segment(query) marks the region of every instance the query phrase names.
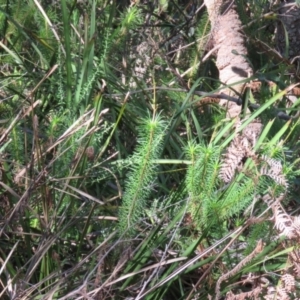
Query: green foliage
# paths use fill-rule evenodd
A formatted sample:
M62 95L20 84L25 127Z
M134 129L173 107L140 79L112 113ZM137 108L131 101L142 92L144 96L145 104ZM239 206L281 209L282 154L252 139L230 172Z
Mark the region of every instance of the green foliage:
M284 250L280 241L274 243L278 231L269 220L273 210L260 198L267 193L275 197L285 194L280 206L292 208L300 201L296 188L299 184L299 124L296 118L289 121L274 119L279 110L290 116L297 114L299 101L290 104L283 89L294 81L283 61L279 66L254 48L249 52L249 60L255 63L257 79L277 82L272 88L265 82L259 96L251 96L250 102L260 105L247 120L241 120L240 129L246 128L255 118L261 118L264 128L254 148L244 157L230 182L221 181L219 174L230 143L237 137L236 120L228 122L222 108L193 92L208 91L215 94L219 85L218 75L212 59L201 61L209 49L209 22L201 1L130 1L109 1L103 0L75 1L71 0L59 1L12 1L0 0L1 63L0 119L0 233L1 237L0 258L3 271L0 275L2 286L0 299L70 299L84 297L94 299L128 298L151 299L206 299L208 294L214 296L217 279L238 264L252 252L260 238L267 244L263 252L221 284L222 295L241 280L242 273L254 272L255 276L264 276L264 270L272 271L277 276L281 274L289 250ZM237 1L249 42L258 37L265 42L272 40L272 35L258 29L265 23L261 17L267 2ZM269 172L268 157L281 173ZM249 24L252 12L258 22ZM244 291L246 286L238 286L237 291Z
M128 234L133 237L136 232L135 227L141 216L147 204L147 199L150 195L153 188L154 190L154 182L156 175L157 168L155 166L153 160L160 156L160 151L161 153L166 127L166 123L162 120L160 116L155 116L151 119L147 119L142 122L139 127L138 142L138 146L133 156L134 163L126 181L125 189L125 193L122 200L122 205L120 209L119 218L120 232Z
M220 147L209 145L208 146L191 144L186 150L188 157L192 162L187 171L186 180L187 189L189 193L188 210L191 214L195 227L200 231L209 226L215 226L226 219L237 215L247 207L252 200L255 193L255 184L253 179L244 177L244 179L239 181L235 181L227 187L222 185L219 178L220 160L221 154Z
M188 157L192 163L188 168L186 178L186 183L190 198L189 203L189 210L195 223L197 228L201 228L203 224L207 224L208 218L207 209L210 202L215 202L214 199L217 199L216 191L218 184L218 177L220 152L219 148L211 145L207 147L200 144L197 145L193 143L187 147L186 152Z

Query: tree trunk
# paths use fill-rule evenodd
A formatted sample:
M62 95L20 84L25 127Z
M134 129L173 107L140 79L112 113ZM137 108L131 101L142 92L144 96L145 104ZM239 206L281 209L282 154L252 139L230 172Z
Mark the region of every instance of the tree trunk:
M233 2L223 2L219 0L204 0L207 7L209 16L212 26L212 36L216 57L216 65L219 71L219 78L222 84L229 85L234 88L235 92L226 87L224 92L230 96L237 96L243 93L245 83L239 83L252 75L252 69L246 58L247 54L247 50L244 44L244 38L241 28L242 24L237 13ZM253 149L262 128L262 124L257 121L253 121L242 132L237 134L231 144L227 149L227 153L222 160L222 166L220 170L220 177L225 182L230 182L234 177L236 171L244 158L254 155ZM223 99L219 103L228 106L227 116L231 118L239 116L242 107L233 102Z
M236 11L235 10L235 6L232 1L221 3L224 1L204 0L205 4L207 7L210 20L212 27L212 36L214 47L216 50L216 65L219 71L219 78L223 85L230 85L237 93L228 88L224 91L231 96L236 96L243 93L245 83L236 83L246 79L252 75L252 69L247 60L246 61L247 50L244 44L244 38L241 28L242 24ZM221 105L228 105L228 117L235 117L241 112L241 106L240 106L233 102L229 102L226 100L220 100Z

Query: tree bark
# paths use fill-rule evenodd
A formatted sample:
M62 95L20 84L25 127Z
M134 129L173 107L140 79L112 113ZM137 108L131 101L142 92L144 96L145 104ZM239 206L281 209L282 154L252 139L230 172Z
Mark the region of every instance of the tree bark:
M216 59L216 65L219 71L219 78L222 84L229 85L235 89L235 92L226 87L224 92L230 96L236 96L242 94L246 83L246 79L252 75L252 69L247 59L247 50L244 44L244 37L241 29L242 24L236 11L233 0L230 2L219 0L204 0L207 7L210 20L212 24L212 39L214 44ZM241 133L237 133L230 145L227 149L227 153L222 160L222 166L220 170L220 177L225 182L230 182L233 178L244 158L254 155L253 149L256 143L257 138L261 132L262 126L260 122L255 120L248 125ZM230 102L223 98L219 103L227 106L227 117L231 118L238 117L241 111L241 107L234 102Z
M224 91L230 96L237 96L242 93L246 83L237 83L246 79L252 75L252 69L246 58L247 54L247 50L244 44L244 37L241 29L242 25L238 15L235 9L235 4L231 1L226 1L204 0L212 26L212 38L214 46L216 49L216 65L219 71L219 78L222 83L226 85L230 85L237 92L235 92L228 88ZM220 102L221 105L227 105L228 108L227 115L232 118L237 116L241 110L241 106L239 106L235 103L222 99Z

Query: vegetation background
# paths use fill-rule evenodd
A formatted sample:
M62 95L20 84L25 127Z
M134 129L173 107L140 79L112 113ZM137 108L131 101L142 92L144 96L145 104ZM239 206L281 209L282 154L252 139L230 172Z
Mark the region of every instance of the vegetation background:
M0 0L0 244L0 299L280 299L299 299L300 258L299 253L300 220L299 216L299 88L299 41L300 11L297 3L260 0L210 1L194 0L119 1L99 0ZM228 67L239 79L227 80L224 70ZM219 62L222 53L226 61Z

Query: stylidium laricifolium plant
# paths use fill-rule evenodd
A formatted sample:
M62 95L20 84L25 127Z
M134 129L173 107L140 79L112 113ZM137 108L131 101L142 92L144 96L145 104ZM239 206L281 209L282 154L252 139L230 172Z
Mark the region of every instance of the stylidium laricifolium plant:
M216 146L211 145L207 146L200 144L191 143L186 149L187 158L191 159L192 164L188 168L186 176L186 187L190 198L188 210L197 226L206 223L207 217L207 207L209 203L217 201L217 196L216 191L218 187L219 162L220 154L220 149Z
M125 191L122 200L122 205L119 211L119 228L121 234L126 232L130 235L135 234L135 225L139 220L147 206L147 200L151 193L152 188L155 182L157 166L154 162L155 159L158 159L162 150L163 143L166 127L166 122L159 116L154 116L156 117L144 119L138 129L138 145L133 156L133 163L129 172L125 185Z

